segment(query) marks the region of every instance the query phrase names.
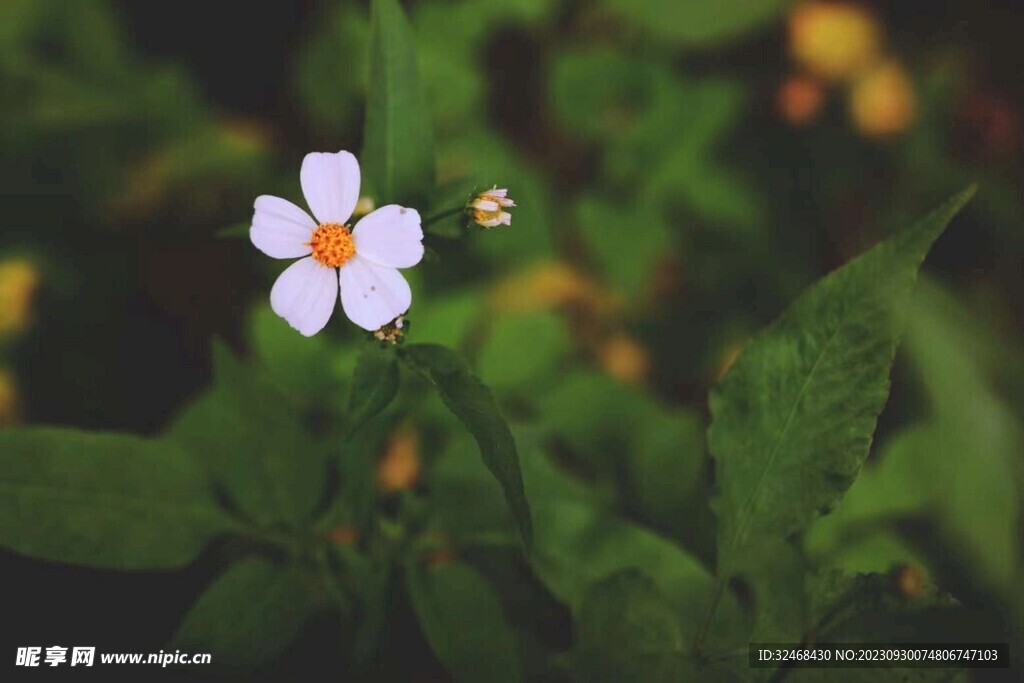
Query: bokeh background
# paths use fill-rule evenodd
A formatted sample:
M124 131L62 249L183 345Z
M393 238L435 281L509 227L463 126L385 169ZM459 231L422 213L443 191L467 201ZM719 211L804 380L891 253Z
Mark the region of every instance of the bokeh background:
M1019 418L1024 401L1021 336L1024 240L1024 94L1020 72L1024 14L1006 2L954 0L927 3L643 0L420 0L407 3L437 137L439 192L435 210L465 199L465 176L508 187L517 204L511 228L428 238L429 258L413 274L412 341L440 341L462 349L514 419L543 423L555 435L561 459L628 518L672 535L705 560L713 555L707 460L690 460L682 472L671 456L678 442L702 438L707 395L751 336L774 318L803 288L975 180L979 196L939 241L931 255L868 468L842 508L808 536L809 552L852 569L885 571L908 562L981 610L997 631L1019 601ZM257 253L245 237L254 197L265 192L299 200L298 166L308 150L360 149L367 78L368 12L364 2L253 3L1 0L0 10L0 423L42 423L158 434L210 380L210 339L220 336L318 407L343 398L360 335L339 313L320 337L304 340L273 316L267 305L270 284L282 266ZM220 564L212 554L180 573L116 574L35 561L4 551L0 561L5 646L83 642L118 651L157 651ZM412 421L382 451L381 491L423 486L432 445ZM925 420L949 429L942 464L899 477L883 468L885 447ZM403 680L445 680L411 617L397 611L389 651L403 653L388 672ZM331 624L310 626L278 666L281 671L310 670L335 661ZM883 529L862 523L886 512L886 485L922 488L918 523ZM558 614L534 629L545 644L564 642L566 628Z

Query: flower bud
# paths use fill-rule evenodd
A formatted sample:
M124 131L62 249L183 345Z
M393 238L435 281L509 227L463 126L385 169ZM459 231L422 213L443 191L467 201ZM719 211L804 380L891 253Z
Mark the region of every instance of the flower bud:
M511 219L511 214L503 209L516 206L514 201L507 196L507 189L494 187L479 194L467 204L467 210L477 224L484 228L491 228L500 225L510 225Z
M408 328L408 322L402 314L393 320L372 333L373 338L383 343L395 345L401 343Z

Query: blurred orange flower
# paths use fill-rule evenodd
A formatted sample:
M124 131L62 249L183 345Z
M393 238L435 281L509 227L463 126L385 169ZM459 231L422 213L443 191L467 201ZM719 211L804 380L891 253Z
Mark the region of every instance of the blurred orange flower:
M421 469L421 465L419 457L419 442L418 435L412 427L404 427L394 434L389 441L386 449L378 465L377 474L377 480L378 490L384 493L392 493L413 488L419 480Z
M824 88L817 79L806 76L794 76L789 78L778 88L776 105L783 119L794 125L803 125L813 120L820 111L824 102L825 96Z
M603 368L612 376L624 382L631 383L642 383L647 377L650 364L648 356L644 348L632 338L621 333L602 344L598 350L598 358Z

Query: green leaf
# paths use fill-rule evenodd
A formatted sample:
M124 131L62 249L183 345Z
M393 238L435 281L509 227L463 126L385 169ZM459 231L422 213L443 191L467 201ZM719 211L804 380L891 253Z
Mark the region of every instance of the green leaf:
M455 292L445 296L436 296L422 308L417 308L417 314L411 323L406 341L420 343L433 343L458 349L472 329L475 322L485 310L483 298L477 290Z
M750 547L750 551L734 571L733 579L741 581L745 584L753 618L750 642L800 642L810 627L808 599L804 583L806 570L802 555L787 541L768 538Z
M564 321L553 313L544 311L515 315L502 315L495 320L489 336L479 352L478 367L482 379L497 390L512 390L553 375L568 352L570 340Z
M322 406L343 405L344 378L351 377L351 372L344 375L335 371L334 365L338 350L322 335L307 338L297 335L287 322L273 312L268 304L261 304L252 311L249 322L251 346L258 364L276 384L286 391L308 401L323 401Z
M940 496L946 495L937 485L933 487L928 472L935 439L921 426L908 429L889 439L863 470L835 510L812 525L805 536L805 546L811 555L847 570L883 572L900 563L916 559L905 543L900 542L893 528L894 523L904 519L925 516L934 501L929 490ZM915 460L913 453L929 454ZM923 471L918 464L927 465Z
M222 228L216 231L213 236L217 239L243 239L248 237L251 225L248 223L240 223Z
M687 659L689 655L678 618L661 592L650 578L635 570L626 570L599 582L588 590L576 621L576 647L572 657L577 680L627 683L637 681L654 683L693 680L695 675Z
M262 558L246 558L233 565L206 590L185 617L173 640L173 646L184 651L211 653L213 663L232 667L250 667L275 658L286 649L315 608L313 586L294 568L277 566Z
M706 568L680 546L643 527L624 520L602 505L590 489L557 469L539 448L524 450L524 475L536 522L536 531L530 561L538 577L553 594L577 613L581 607L587 591L594 583L626 569L638 569L653 579L679 617L687 642L692 642L712 588L712 578Z
M123 570L132 570L179 567L192 561L206 542L235 525L216 506L201 468L184 451L169 444L122 434L85 432L55 428L0 429L0 544L21 553L50 560Z
M536 529L529 559L536 576L554 596L577 614L591 585L623 570L638 569L654 580L679 618L686 642L693 643L714 582L706 568L678 545L644 527L626 521L602 505L589 486L559 471L538 447L532 446L529 433L519 439L523 444L523 472ZM433 469L431 479L431 506L442 531L467 544L480 539L501 544L513 538L513 525L506 507L497 505L498 486L477 460L461 447L447 451ZM720 612L722 627L734 632L736 624L728 620L737 615L738 606L731 602Z
M188 448L196 459L206 464L214 478L225 487L233 503L255 520L268 524L282 522L295 525L305 522L319 502L323 492L326 467L326 448L309 434L300 411L271 383L253 369L241 364L221 342L214 342L214 385L205 395L188 407L168 431L168 438Z
M706 425L696 415L682 410L666 411L648 416L637 428L635 444L626 463L627 489L626 506L631 515L678 540L702 558L714 556L714 519L710 506L710 465L705 443Z
M792 0L720 0L710 3L699 0L606 0L605 4L646 30L652 35L673 45L699 47L708 47L737 38L770 22L781 14Z
M465 362L458 354L444 347L432 344L408 345L402 349L402 355L435 386L444 404L466 427L477 441L483 461L500 484L524 542L529 546L532 535L532 525L529 506L526 498L515 440L489 389L472 374Z
M944 544L939 562L946 564L955 559L971 577L971 582L985 582L996 592L1014 591L1019 543L1019 491L1015 482L1024 433L1019 416L999 395L996 384L997 373L1013 373L1013 352L1000 352L1000 342L975 315L971 315L957 300L932 285L921 287L909 316L905 351L919 375L932 407L932 415L890 439L854 484L835 512L814 524L807 535L806 546L819 557L829 557L834 564L850 569L884 571L896 562L920 561L894 533L897 521L926 520L934 524Z
M506 621L499 596L493 587L475 570L466 564L452 563L431 567L406 566L406 585L419 623L433 651L457 681L473 682L481 680L510 683L523 680L522 666L518 654L515 635Z
M568 450L573 465L605 487L613 489L628 514L679 540L701 557L713 557L714 522L709 505L709 462L704 441L706 426L692 414L676 409L670 409L636 387L624 384L606 375L580 372L567 375L537 400L544 428Z
M687 642L693 644L712 586L711 576L701 564L678 545L642 527L618 518L612 513L582 501L554 499L536 504L537 531L531 563L538 577L553 594L575 611L579 610L587 590L591 585L613 573L626 569L637 568L652 576L668 598L669 603L683 621L684 633Z
M293 82L300 102L310 122L320 134L339 137L350 133L359 120L364 97L367 91L370 25L366 8L360 3L331 5L318 8L318 17L310 23L312 31L299 45Z
M587 227L580 234L605 276L605 280L631 299L639 299L650 293L653 285L652 280L662 259L671 253L670 235L667 227L657 211L652 211L650 205L645 203L642 207L624 207L597 197L585 197L576 207L579 224Z
M1019 464L1024 442L1024 429L1018 412L1000 397L995 378L999 372L1012 373L1013 355L1001 353L999 370L988 370L978 341L974 339L983 329L983 323L935 290L929 288L909 318L906 348L928 394L932 411L928 436L900 455L908 461L902 466L912 470L915 489L928 498L948 544L964 558L974 576L1009 594L1017 594L1020 537Z
M366 422L387 408L397 393L399 385L399 368L397 358L393 348L382 348L377 345L370 345L360 355L353 376L349 405L348 429L350 433L356 431Z
M432 125L421 87L417 68L414 35L398 0L373 0L371 12L370 70L363 150L361 160L364 176L372 189L378 206L395 202L410 205L421 203L429 194L434 180L434 158Z
M709 400L713 421L709 434L719 490L719 559L725 571L737 565L747 545L756 537L786 538L806 528L817 515L833 507L853 481L866 457L876 421L888 395L888 374L900 336L902 314L921 263L931 245L973 193L973 188L963 191L912 228L889 239L818 282L752 341Z
M837 571L808 573L808 588L815 625L813 632L808 635L809 642L849 643L882 642L939 642L999 640L1002 636L994 634L991 620L971 610L959 608L949 596L930 590L919 596L909 598L896 593L891 575L885 574L853 574ZM865 681L935 683L954 680L963 671L953 668L936 669L869 668L865 669L830 669L827 679L846 682ZM821 681L821 670L796 668L785 672L785 681ZM744 652L741 670L748 671Z

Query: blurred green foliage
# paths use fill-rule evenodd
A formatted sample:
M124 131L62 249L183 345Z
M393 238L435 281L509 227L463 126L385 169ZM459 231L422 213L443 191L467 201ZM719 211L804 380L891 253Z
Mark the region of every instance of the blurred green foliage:
M857 83L804 83L823 101L801 120L782 85L804 75L783 48L799 30L787 1L382 0L316 3L266 57L284 65L234 85L250 104L229 104L211 73L236 42L215 46L207 62L182 39L168 56L147 44L145 10L121 3L6 0L0 35L0 192L5 206L0 256L39 276L0 281L0 355L11 376L0 375L0 544L26 557L114 570L203 568L208 585L178 624L172 647L209 652L224 669L283 666L311 639L325 638L338 677L362 680L555 681L822 680L813 669L749 670L746 643L757 641L999 640L1024 647L1022 577L1024 356L1019 338L1023 103L977 82L1006 78L981 39L952 34L973 7L957 1L929 20L895 7L874 18L913 86L914 116L894 135L874 136L847 107ZM337 319L314 339L298 335L268 307L269 285L281 266L253 255L245 224L258 193L298 196L298 161L310 149L362 149L363 191L377 206L402 201L428 219L497 184L515 198L512 226L481 230L458 212L425 226L427 257L409 276L414 295L404 344L384 347ZM830 671L829 680L953 680L965 671ZM928 212L975 180L981 187L969 207L966 192Z

